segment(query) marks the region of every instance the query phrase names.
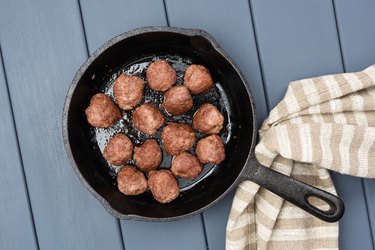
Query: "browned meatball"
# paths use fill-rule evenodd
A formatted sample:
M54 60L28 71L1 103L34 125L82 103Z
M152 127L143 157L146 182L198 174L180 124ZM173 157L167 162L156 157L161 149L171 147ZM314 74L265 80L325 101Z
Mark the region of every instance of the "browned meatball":
M104 157L110 164L118 166L123 164L131 159L133 151L133 145L131 141L128 137L123 134L117 134L116 136L110 139L107 145L104 150L103 155Z
M157 171L151 171L148 176L148 184L151 192L156 200L161 203L168 203L178 197L179 193L179 188L177 180L175 178L171 172L172 171L166 170L161 170Z
M177 76L176 72L168 62L164 60L158 60L152 63L151 63L147 70L146 74L148 82L151 88L157 91L165 91L173 86L176 82Z
M162 160L162 151L160 147L155 139L149 139L144 142L142 146L134 148L134 159L136 163L137 166L142 170L147 172L153 170L157 169L160 164Z
M140 106L141 107L136 108L133 114L133 123L136 128L140 131L148 135L154 134L164 123L165 119L164 115L160 112L158 108L151 104L147 103L144 104Z
M213 87L213 81L210 73L208 69L205 67L201 65L197 65L193 64L188 67L185 72L184 80L184 84L188 87L192 94L197 94L204 93L210 91Z
M115 80L113 90L115 99L120 108L124 110L130 110L140 103L141 99L142 100L144 88L144 80L136 76L130 76L126 74L122 74Z
M172 165L171 170L174 175L178 177L193 179L195 178L201 173L202 169L202 165L199 161L197 157L189 153L185 152L182 153L174 157L172 161Z
M111 126L118 120L122 117L119 109L109 97L102 93L98 93L91 98L89 107L85 111L89 124L95 127L103 128L107 128Z
M218 135L211 135L202 139L197 142L196 150L195 151L201 163L205 164L208 163L214 163L218 164L222 162L225 158L225 150L224 145L222 141Z
M178 85L180 86L175 86L168 90L164 95L164 99L163 106L166 111L172 115L181 115L191 109L193 105L193 100L191 95L187 87L183 85Z
M214 105L207 103L201 106L194 115L193 118L193 127L197 130L203 133L210 134L218 134L223 127L224 122L224 118L222 114L220 112Z
M144 193L146 190L148 185L145 177L143 173L133 166L127 165L122 168L118 173L117 177L118 187L119 191L126 195L138 195Z
M164 147L167 153L171 155L176 155L191 148L193 146L195 138L195 134L193 130L190 125L187 124L173 123L168 124L163 130L161 135Z

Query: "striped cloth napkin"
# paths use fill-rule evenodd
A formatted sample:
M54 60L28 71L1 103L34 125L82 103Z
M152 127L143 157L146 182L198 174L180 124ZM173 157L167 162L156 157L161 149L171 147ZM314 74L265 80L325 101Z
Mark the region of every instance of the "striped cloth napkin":
M334 194L336 191L328 170L360 177L375 178L375 65L360 72L331 75L295 81L290 84L284 98L271 112L259 131L260 141L255 150L256 156L260 163L282 173ZM267 190L252 182L246 180L237 189L227 225L226 249L338 249L338 223L327 223L318 219ZM323 210L329 208L322 202L316 201L317 206Z

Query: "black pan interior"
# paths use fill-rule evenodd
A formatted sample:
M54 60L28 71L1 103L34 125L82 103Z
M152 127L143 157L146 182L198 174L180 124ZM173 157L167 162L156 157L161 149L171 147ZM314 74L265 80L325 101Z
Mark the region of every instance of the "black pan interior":
M82 72L72 95L68 115L68 128L69 142L74 160L80 172L90 186L109 203L111 207L121 214L128 215L137 215L147 218L169 218L187 215L196 212L217 200L234 184L242 170L252 145L253 123L253 116L250 97L238 72L226 58L214 48L212 44L203 36L192 36L169 32L156 31L131 36L112 45L101 53L89 66L86 70ZM218 166L206 165L202 174L195 181L179 180L181 195L175 200L168 204L161 204L155 201L149 192L142 195L132 197L121 194L117 189L115 178L116 167L109 166L101 155L101 151L110 136L120 131L127 133L136 145L141 143L147 138L132 128L131 119L131 112L123 112L125 119L117 124L111 130L94 129L87 123L84 111L89 104L90 98L98 92L104 92L111 95L111 85L115 77L122 72L136 74L144 78L145 70L149 63L156 59L166 59L176 68L179 76L178 84L182 83L183 72L187 65L192 63L205 65L209 69L216 84L215 90L207 94L194 97L194 108L184 116L172 118L167 115L167 121L189 122L192 115L199 106L205 102L214 103L223 113L226 118L226 127L220 135L226 143L227 158ZM152 101L160 104L162 100L162 95L147 88L144 102ZM161 168L169 168L171 158L164 154ZM154 137L160 141L159 132Z
M173 116L168 113L162 108L163 96L162 92L152 90L148 84L146 74L147 67L155 60L167 60L177 72L177 85L183 84L184 73L187 67L197 61L184 55L175 54L157 54L144 57L130 63L130 65L125 65L117 71L113 73L111 78L105 82L99 91L104 93L109 96L114 100L113 91L114 80L122 73L138 76L145 80L146 84L143 98L140 104L147 103L152 103L157 106L166 118L166 122L155 134L148 136L142 133L134 127L132 119L133 115L133 110L127 111L122 111L122 118L113 126L109 128L91 128L93 147L103 161L103 165L107 166L109 174L113 176L113 183L116 184L116 177L118 172L122 166L109 165L101 156L103 151L108 142L108 140L118 133L124 133L130 138L135 146L139 146L150 138L156 139L163 150L163 159L160 168L165 169L170 169L173 157L166 153L161 139L161 132L166 125L171 122L184 123L192 125L192 117L201 105L208 103L214 104L221 112L225 118L225 125L219 135L227 148L230 148L232 139L233 132L236 128L236 118L231 115L231 102L225 92L221 83L216 81L213 89L207 93L197 95L193 95L193 99L194 105L189 111L182 115L178 116ZM199 176L193 180L182 178L177 178L179 184L181 196L220 168L214 164L205 164L203 170ZM195 131L196 135L196 142L207 135ZM196 143L189 151L194 155ZM129 164L133 165L136 163L132 160L124 164Z

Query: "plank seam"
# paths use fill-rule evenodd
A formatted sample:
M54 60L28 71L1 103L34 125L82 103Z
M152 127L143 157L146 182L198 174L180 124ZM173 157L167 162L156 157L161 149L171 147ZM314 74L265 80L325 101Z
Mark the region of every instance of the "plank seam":
M125 250L126 248L125 249L125 244L123 236L122 227L119 219L117 219L120 237L122 245L122 248Z
M253 16L253 7L251 1L252 0L248 0L248 4L250 15L250 16L252 23L253 33L255 45L257 53L257 57L260 69L260 75L264 93L264 97L267 111L270 112L270 103L268 97L268 92L267 87L265 83L265 80L263 66L263 62L260 55L260 50L258 45L259 43L257 34L256 30L255 19Z
M167 26L170 26L169 19L169 17L167 9L166 1L164 0L163 0L163 4L166 18Z
M201 213L201 219L203 227L204 231L203 229L205 242L206 246L206 249L209 249L208 239L206 229L206 225L204 215L204 213Z
M79 11L81 23L83 33L84 37L85 45L87 56L88 57L90 56L89 47L88 43L87 38L86 30L84 22L82 9L81 6L81 1L79 0L77 0L78 4Z
M90 55L90 52L88 43L86 30L83 15L83 13L80 0L77 0L80 17L82 30L84 38L87 57L87 59ZM117 220L118 230L119 235L121 244L123 250L125 250L125 244L122 232L121 224L119 219L115 219Z
M372 241L373 250L374 248L375 250L375 245L373 231L373 227L371 215L369 206L368 202L367 197L369 194L367 188L367 187L364 182L363 178L361 178L361 181L362 187L364 191L364 196L366 207L367 217L368 215L369 221L369 228Z
M338 40L340 53L341 57L341 61L344 73L345 71L346 73L346 67L345 63L344 56L342 48L341 38L340 31L338 24L338 22L336 10L335 0L332 0L333 11L335 24L337 33Z
M27 180L24 168L24 164L19 140L18 132L15 119L11 96L9 87L7 75L6 71L4 58L2 53L1 44L0 45L0 58L4 74L5 82L8 98L9 98L12 121L14 128L16 139L17 149L17 153L20 159L21 167L21 172L23 180L25 185L25 189L27 200L27 204L33 228L35 245L37 249L40 249L39 244L39 242L34 219L33 211L30 199L30 195L29 193Z

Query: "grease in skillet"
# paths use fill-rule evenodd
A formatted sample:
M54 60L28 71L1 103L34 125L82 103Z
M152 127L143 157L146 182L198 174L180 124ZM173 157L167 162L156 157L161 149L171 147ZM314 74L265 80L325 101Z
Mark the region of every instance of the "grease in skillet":
M162 56L145 58L131 65L125 65L114 74L110 80L103 85L102 92L113 98L113 85L115 81L121 74L134 75L145 81L144 95L141 101L135 108L144 103L151 103L163 113L166 119L166 123L158 130L154 133L146 134L141 132L133 126L133 114L134 110L122 110L122 118L114 126L105 129L101 128L93 128L93 138L94 142L102 153L109 139L119 133L125 133L132 141L137 146L141 146L147 139L154 138L160 145L162 150L163 156L159 169L170 169L172 164L172 156L167 153L161 139L161 132L164 127L172 122L184 123L192 125L192 119L194 114L203 104L208 103L213 104L222 114L224 118L224 127L219 134L225 145L230 141L231 136L229 110L228 100L219 82L215 82L212 86L211 90L204 88L206 93L193 95L193 106L182 115L174 116L168 112L163 107L163 93L150 88L146 74L148 66L155 61L166 60L175 70L177 74L176 87L183 86L183 80L186 68L194 62L189 58L174 55L170 56ZM214 163L209 163L204 165L201 172L194 178L189 178L189 172L183 174L188 178L178 178L179 190L181 195L213 173L214 173L216 168L221 167ZM117 184L115 179L118 172L122 166L117 166L104 162L108 167L108 173L114 177L114 184ZM207 135L195 130L196 137L196 141ZM188 150L189 153L194 154L196 144L193 141L193 145ZM136 165L134 158L124 163ZM148 190L145 195L151 194ZM197 175L196 169L193 175ZM148 175L146 170L146 176Z

